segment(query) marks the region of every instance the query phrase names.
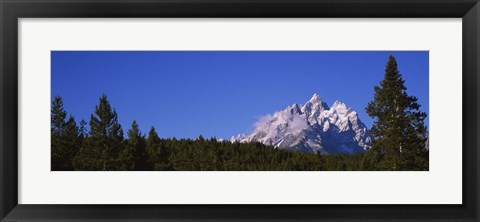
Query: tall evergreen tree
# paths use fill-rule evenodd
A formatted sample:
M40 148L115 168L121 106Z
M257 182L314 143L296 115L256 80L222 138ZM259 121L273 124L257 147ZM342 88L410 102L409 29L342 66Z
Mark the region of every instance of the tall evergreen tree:
M380 161L376 163L376 167L381 170L424 170L428 169L428 155L425 154L426 134L426 128L424 124L426 113L420 111L420 104L417 103L417 98L407 94L405 85L397 66L397 62L393 56L390 56L386 67L384 79L380 82L380 86L374 86L375 93L373 101L369 102L366 108L367 114L375 120L370 132L373 138L371 151L371 155L381 155ZM364 162L364 166L372 165ZM368 158L371 160L377 158Z
M146 145L145 136L142 135L139 129L138 123L134 120L130 128L127 133L128 137L125 148L121 151L121 162L123 170L137 170L135 171L147 170L146 149Z
M71 116L66 120L67 113L63 107L63 102L61 97L57 96L52 103L51 112L51 169L56 171L67 170L73 170L72 163L73 158L77 153L81 144L81 137L79 134L79 130L73 117Z
M165 144L165 140L160 139L154 127L151 126L146 143L147 168L155 170L172 170L173 169L171 158L175 158L171 154L169 146Z
M74 161L74 166L76 170L117 170L121 169L119 155L124 145L123 131L118 121L118 117L116 111L112 109L107 99L106 95L102 95L99 101L99 105L95 109L95 114L91 114L89 135L87 137Z
M159 161L159 157L160 143L160 139L154 127L151 127L150 132L149 130L148 136L146 142L146 148L147 158L148 164L150 168L153 168L154 164Z
M52 132L59 133L63 128L67 114L63 107L63 102L61 97L60 96L56 96L52 102L51 109L51 128Z

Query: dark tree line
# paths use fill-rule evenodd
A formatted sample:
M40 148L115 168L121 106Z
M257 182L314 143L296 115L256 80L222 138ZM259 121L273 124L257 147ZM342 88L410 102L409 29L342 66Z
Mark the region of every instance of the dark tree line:
M137 123L134 120L124 139L123 131L118 121L118 115L111 106L104 94L97 105L89 123L90 129L86 130L85 121L81 121L80 128L76 124L74 119L71 115L66 121L67 112L63 109L62 97L55 97L52 106L52 170L113 171L121 170L136 171L154 170L169 171L273 171L308 170L316 171L329 170L361 170L361 164L364 154L350 155L330 155L310 154L279 149L256 142L243 143L224 141L220 141L215 138L206 139L201 136L194 140L190 139L159 138L155 128L151 128L147 135L142 134Z
M67 116L61 97L55 97L52 103L51 114L51 167L53 171L69 171L73 170L90 171L252 171L335 171L376 170L428 170L428 151L425 147L427 140L426 128L424 125L425 113L419 111L420 106L416 97L408 96L395 60L392 55L387 64L385 79L375 88L375 99L366 107L367 113L376 120L371 130L373 139L372 147L368 152L351 155L344 154L326 155L296 152L276 148L256 142L245 143L220 141L215 138L206 139L201 136L194 140L190 139L160 138L153 126L146 136L139 129L137 122L133 121L125 137L116 112L111 106L105 95L100 96L99 102L90 118L88 130L86 121L82 120L77 124L73 116Z

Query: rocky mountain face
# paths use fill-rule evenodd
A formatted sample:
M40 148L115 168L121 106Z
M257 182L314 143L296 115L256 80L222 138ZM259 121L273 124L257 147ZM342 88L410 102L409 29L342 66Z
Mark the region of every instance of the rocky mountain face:
M337 101L330 107L322 101L319 95L314 94L312 98L302 106L294 104L281 111L275 113L261 118L255 125L255 130L248 134L239 134L231 138L231 142L245 142L256 141L283 149L293 150L297 150L310 153L332 154L345 153L351 154L359 152L365 152L370 146L371 140L367 128L360 120L356 112L347 107L344 103Z

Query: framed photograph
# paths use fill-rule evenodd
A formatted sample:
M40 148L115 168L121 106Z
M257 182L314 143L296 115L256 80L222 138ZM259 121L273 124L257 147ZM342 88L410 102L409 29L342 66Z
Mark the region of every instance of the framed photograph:
M478 139L480 6L477 0L453 1L438 0L380 1L315 0L309 1L276 0L270 1L169 1L163 0L133 1L48 0L26 1L0 1L1 23L0 202L0 221L82 221L117 220L136 221L155 220L162 221L193 220L250 221L366 221L479 221L479 143Z

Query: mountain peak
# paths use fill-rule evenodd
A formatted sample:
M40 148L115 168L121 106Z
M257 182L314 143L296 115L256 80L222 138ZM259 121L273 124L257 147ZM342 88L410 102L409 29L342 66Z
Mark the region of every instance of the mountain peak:
M316 103L321 102L321 97L316 93L314 93L312 97L309 101L313 103Z
M292 105L287 107L287 108L292 114L295 113L300 113L301 111L299 106L297 105L299 104L294 103L296 104L292 104Z
M326 103L322 101L320 96L316 93L314 93L311 99L302 106L301 110L308 116L312 115L313 114L315 115L324 110L329 109L329 107Z
M345 107L346 109L346 104L341 102L337 100L336 100L332 106L333 107Z
M332 111L344 113L350 113L352 111L351 108L349 108L346 104L341 102L337 100L338 101L335 101L331 108Z
M330 109L326 103L322 101L319 95L315 93L309 101L300 108L298 104L294 104L281 111L275 113L268 118L260 120L255 125L255 130L249 134L245 134L232 137L231 141L238 141L243 142L256 141L283 149L296 150L307 152L330 154L341 153L351 153L364 152L369 148L371 140L367 129L354 112L343 103L337 100Z

